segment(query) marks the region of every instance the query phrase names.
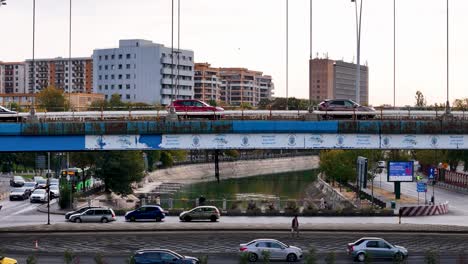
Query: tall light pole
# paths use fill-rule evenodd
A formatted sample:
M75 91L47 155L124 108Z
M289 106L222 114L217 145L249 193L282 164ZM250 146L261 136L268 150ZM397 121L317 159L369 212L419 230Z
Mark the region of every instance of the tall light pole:
M309 84L309 108L312 104L312 89L313 85L312 70L312 46L313 20L312 22L313 14L313 5L312 0L310 0L310 42L310 52L309 71L309 79L310 77Z
M174 99L174 0L172 0L171 3L172 3L171 6L171 106Z
M33 22L32 49L32 69L33 67L32 74L32 91L31 102L30 115L33 120L35 117L35 97L34 97L36 85L35 66L35 9L36 5L35 4L35 0L33 0Z
M395 109L396 105L396 0L393 0L393 106Z
M286 110L288 110L288 95L289 77L289 0L286 0Z
M451 112L449 98L449 0L446 0L446 18L447 22L446 37L447 48L446 61L447 59L446 66L447 76L446 83L447 81L446 88L447 97L446 106L446 115L450 115Z
M72 106L71 103L71 95L73 86L72 81L72 70L71 72L72 66L71 58L72 40L72 0L70 0L69 3L69 48L68 67L68 90L69 108L70 110Z
M358 1L360 0L352 0L350 1L355 3L356 24L357 49L357 53L356 78L356 101L359 105L360 101L360 48L361 32L361 28L362 8L363 0L360 1L359 8L359 14L358 11Z

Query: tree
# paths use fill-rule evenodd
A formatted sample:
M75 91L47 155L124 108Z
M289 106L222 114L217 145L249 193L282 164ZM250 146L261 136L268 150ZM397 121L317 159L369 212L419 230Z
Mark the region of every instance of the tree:
M461 110L465 110L465 112L468 108L468 98L465 98L461 99L456 99L453 103L452 105L454 109Z
M109 103L105 100L96 100L91 103L90 109L96 110L107 109L109 107Z
M67 103L64 96L62 91L52 86L50 86L38 93L36 98L40 108L44 108L48 111L64 111L67 107Z
M415 99L416 101L415 106L418 107L425 107L427 103L426 104L426 100L422 92L418 90L416 93Z
M126 106L124 102L121 99L121 95L119 94L112 94L111 99L109 101L109 106L112 108L121 108Z
M131 186L132 183L140 181L144 175L144 163L141 151L113 151L111 152L105 152L98 156L96 163L96 176L102 179L105 184L106 191L112 190L113 192L120 193L125 195L133 193Z
M72 152L70 156L73 165L77 167L82 169L83 173L81 177L83 178L81 178L83 185L83 189L84 191L86 186L85 184L86 180L91 176L90 174L92 170L86 170L86 168L94 168L96 164L96 159L97 153L91 152ZM87 173L84 172L87 171Z

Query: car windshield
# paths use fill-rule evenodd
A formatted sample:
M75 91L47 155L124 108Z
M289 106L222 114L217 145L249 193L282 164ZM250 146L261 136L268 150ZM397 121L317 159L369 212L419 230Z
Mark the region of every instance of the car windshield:
M51 184L50 189L57 190L59 189L57 185L52 185Z
M276 242L282 246L283 247L288 248L289 246L279 241L273 241Z
M21 188L14 188L14 190L13 188L11 192L21 192L25 191Z
M37 184L34 182L27 182L23 185L26 187L33 187Z
M14 180L22 180L24 179L20 176L14 176Z
M46 182L46 180L38 180L37 183L40 184L45 184Z
M43 189L38 189L34 191L34 194L41 194L45 193L45 190Z

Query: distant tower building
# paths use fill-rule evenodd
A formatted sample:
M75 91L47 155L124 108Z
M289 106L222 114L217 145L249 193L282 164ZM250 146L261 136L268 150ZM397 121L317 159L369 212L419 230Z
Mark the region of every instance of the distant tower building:
M113 94L118 94L124 102L140 102L152 104L170 105L173 94L175 99L191 99L194 95L194 52L189 50L180 50L174 49L174 54L172 54L172 49L161 44L153 43L152 41L139 39L132 39L128 40L119 40L119 48L103 49L95 49L93 54L94 68L94 92L104 94L106 99L110 99Z
M316 59L309 60L309 95L312 100L318 102L327 99L348 99L355 100L356 96L356 91L355 87L357 78L356 73L356 64L326 59L314 58ZM361 73L360 94L361 104L365 105L369 105L369 70L367 66L361 65L360 69Z

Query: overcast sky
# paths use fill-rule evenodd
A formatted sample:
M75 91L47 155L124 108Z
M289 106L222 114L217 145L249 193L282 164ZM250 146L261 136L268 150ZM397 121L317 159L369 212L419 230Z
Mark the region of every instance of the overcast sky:
M181 0L181 48L195 50L195 62L208 62L217 67L247 67L274 76L275 96L285 96L285 58L286 0ZM421 90L430 103L446 101L446 0L397 0L397 105L414 104L414 96L417 90ZM73 0L73 56L90 56L94 48L104 48L117 47L119 39L132 38L148 39L170 47L171 41L171 0ZM370 104L376 105L393 103L393 0L365 0L363 8L362 33L362 63L367 62L370 68ZM313 54L322 57L327 53L331 59L353 61L356 51L355 17L354 6L349 0L314 0ZM22 61L32 57L32 0L7 0L8 5L0 7L0 61ZM301 98L308 98L309 20L309 0L290 0L289 77L289 95ZM36 58L68 57L68 0L36 0ZM468 97L468 78L466 63L468 59L468 0L450 0L450 102L457 98Z

